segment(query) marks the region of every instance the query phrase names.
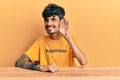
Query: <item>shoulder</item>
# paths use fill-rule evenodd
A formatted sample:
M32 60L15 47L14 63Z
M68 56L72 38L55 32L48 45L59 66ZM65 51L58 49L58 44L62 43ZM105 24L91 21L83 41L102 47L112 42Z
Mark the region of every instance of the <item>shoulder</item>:
M45 36L41 36L36 39L37 42L46 40L48 37L46 34Z

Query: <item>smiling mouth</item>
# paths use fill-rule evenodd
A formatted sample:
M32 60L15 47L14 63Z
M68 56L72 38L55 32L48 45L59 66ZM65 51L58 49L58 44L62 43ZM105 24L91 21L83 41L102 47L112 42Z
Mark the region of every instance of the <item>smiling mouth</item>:
M46 29L52 30L50 29L55 28L55 26L46 26Z

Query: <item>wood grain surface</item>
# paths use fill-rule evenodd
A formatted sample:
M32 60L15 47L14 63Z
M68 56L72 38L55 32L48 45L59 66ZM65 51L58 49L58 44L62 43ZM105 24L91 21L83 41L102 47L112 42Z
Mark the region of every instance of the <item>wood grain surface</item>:
M91 67L79 68L71 67L65 68L61 68L60 71L54 73L46 72L42 72L38 71L30 70L25 69L16 67L0 67L0 80L39 80L37 79L41 80L40 79L44 80L42 79L47 80L120 80L120 67Z

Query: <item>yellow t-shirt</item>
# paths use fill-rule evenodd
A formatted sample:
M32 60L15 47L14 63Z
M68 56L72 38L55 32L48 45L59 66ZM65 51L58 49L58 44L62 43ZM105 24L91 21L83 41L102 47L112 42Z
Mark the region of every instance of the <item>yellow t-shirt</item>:
M64 37L62 37L58 40L52 40L47 36L43 36L45 37L41 37L37 39L34 43L25 53L28 57L29 56L33 63L35 61L40 61L40 65L55 64L59 67L70 67L74 66L73 57L73 55L72 50L70 46Z

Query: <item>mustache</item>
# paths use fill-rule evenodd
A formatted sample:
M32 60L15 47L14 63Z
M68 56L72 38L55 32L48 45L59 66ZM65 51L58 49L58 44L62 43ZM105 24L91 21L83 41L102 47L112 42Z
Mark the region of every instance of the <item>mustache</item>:
M45 28L47 28L51 27L55 28L57 26L51 25L46 25Z

